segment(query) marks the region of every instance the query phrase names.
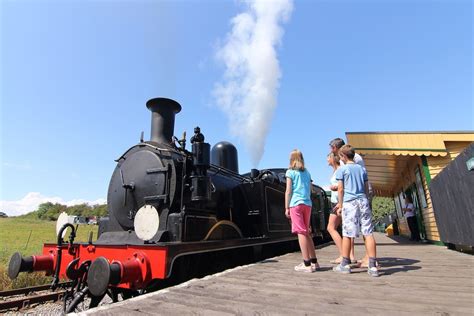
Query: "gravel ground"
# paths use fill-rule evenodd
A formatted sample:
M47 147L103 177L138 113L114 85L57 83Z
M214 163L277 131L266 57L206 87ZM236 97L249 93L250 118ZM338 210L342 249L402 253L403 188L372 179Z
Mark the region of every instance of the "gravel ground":
M35 307L25 309L18 311L10 311L6 313L0 313L0 315L10 316L19 315L63 315L63 306L62 302L40 304L33 306ZM78 311L87 310L91 299L85 299L83 304L79 304ZM112 303L111 297L105 296L99 305L100 306Z
M61 315L62 311L62 304L56 303L46 303L44 304L40 304L35 306L31 308L24 309L19 311L10 311L1 315L6 315L10 316L17 315Z

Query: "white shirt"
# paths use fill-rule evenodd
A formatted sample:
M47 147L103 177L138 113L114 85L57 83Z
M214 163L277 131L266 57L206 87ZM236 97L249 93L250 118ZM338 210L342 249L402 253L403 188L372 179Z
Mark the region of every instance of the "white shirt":
M338 191L335 191L331 190L331 195L330 202L336 204L338 201ZM331 187L333 185L337 185L338 183L338 181L336 179L336 173L335 170L332 176L331 175L330 183Z
M405 207L406 209L410 209L410 211L406 211L405 214L405 216L406 218L415 216L415 212L414 205L412 203L408 203Z
M366 167L365 169L365 164L363 158L357 153L355 153L353 161L357 164L363 167L365 171ZM340 166L346 165L345 164L341 159L340 164Z

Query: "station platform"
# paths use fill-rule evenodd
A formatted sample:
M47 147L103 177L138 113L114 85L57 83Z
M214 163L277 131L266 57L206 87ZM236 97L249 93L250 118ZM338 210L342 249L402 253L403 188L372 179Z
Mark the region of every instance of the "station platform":
M376 233L378 259L381 266L381 274L379 278L370 277L364 268L353 269L353 274L343 275L332 271L333 265L328 262L338 256L334 244L317 250L318 261L323 269L314 273L295 272L293 267L301 262L301 254L297 252L269 259L250 265L239 267L200 279L194 279L182 284L121 302L92 309L79 315L258 315L360 315L364 314L389 315L474 315L474 256L449 250L445 247L429 244L409 242L405 237L387 237L380 233ZM365 252L362 240L356 240L356 258L362 258Z

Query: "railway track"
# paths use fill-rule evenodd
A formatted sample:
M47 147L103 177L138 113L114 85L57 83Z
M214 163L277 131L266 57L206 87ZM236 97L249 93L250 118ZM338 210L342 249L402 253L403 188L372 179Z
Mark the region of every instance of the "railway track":
M22 309L31 307L32 305L58 301L62 299L65 292L66 291L61 289L71 284L70 282L64 282L59 284L60 289L54 292L50 292L50 285L45 285L29 287L11 290L3 291L0 292L0 312L4 312L9 310L18 309ZM40 292L46 292L44 293L38 293Z

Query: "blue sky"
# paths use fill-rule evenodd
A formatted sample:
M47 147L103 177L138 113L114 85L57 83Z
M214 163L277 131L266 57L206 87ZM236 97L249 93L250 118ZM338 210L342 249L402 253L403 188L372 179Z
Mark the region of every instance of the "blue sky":
M249 11L248 4L236 1L154 1L144 0L51 1L35 0L25 1L1 0L0 14L0 125L1 153L0 210L12 214L23 212L48 199L61 202L97 201L106 197L109 179L115 166L114 160L138 141L142 130L149 139L150 113L144 105L148 99L162 95L177 100L184 109L176 116L175 135L180 136L185 129L190 137L194 126L200 126L211 146L222 139L234 143L239 151L240 172L247 172L254 164L248 149L248 136L236 136L231 130L229 117L218 105L214 93L216 84L223 82L226 66L216 56L232 30L231 19L240 13ZM348 1L295 1L287 19L278 23L284 33L274 47L281 75L277 83L275 107L266 121L269 125L259 168L286 167L289 153L294 147L302 150L315 183L327 184L331 170L325 165L329 139L343 137L346 131L473 130L474 126L472 88L472 11L472 1Z

